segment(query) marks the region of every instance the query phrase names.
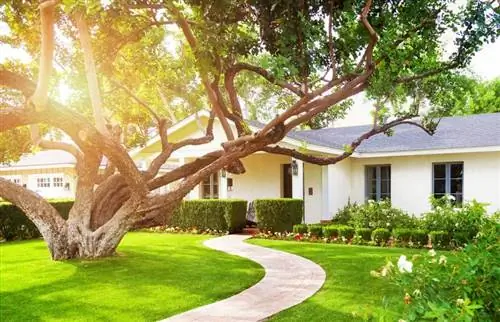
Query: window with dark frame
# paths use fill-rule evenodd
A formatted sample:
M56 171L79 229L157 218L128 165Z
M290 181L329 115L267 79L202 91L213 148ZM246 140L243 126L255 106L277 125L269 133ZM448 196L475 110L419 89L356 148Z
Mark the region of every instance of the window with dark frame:
M366 200L373 200L377 201L391 198L391 165L374 165L372 166L366 166L365 173L366 183Z
M463 200L463 174L464 166L463 162L450 162L446 163L433 163L433 194L435 198L440 198L446 195L450 195L454 197L457 204L461 204Z
M204 199L218 199L219 195L218 173L214 173L216 174L213 174L208 178L201 182L201 198Z

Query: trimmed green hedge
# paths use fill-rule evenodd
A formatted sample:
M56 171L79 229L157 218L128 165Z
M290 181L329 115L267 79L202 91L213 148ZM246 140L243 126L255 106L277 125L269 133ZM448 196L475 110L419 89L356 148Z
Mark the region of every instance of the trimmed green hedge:
M389 240L391 236L391 232L388 229L384 228L378 228L372 231L372 240L376 243L378 244L385 243Z
M40 233L34 224L28 218L21 209L9 203L0 203L0 237L1 237L8 241L13 240L20 240L36 238L40 237ZM73 204L73 201L63 200L48 201L58 210L62 217L66 219Z
M450 246L451 238L450 234L446 231L432 231L429 233L429 237L433 247L436 248L446 248Z
M304 234L308 232L308 228L307 224L298 224L293 226L293 233L300 234Z
M259 229L263 231L283 232L288 231L288 232L292 231L294 225L302 223L303 213L303 200L299 199L281 198L276 199L257 199L254 201L254 205Z
M367 241L371 241L372 229L368 228L359 228L355 230L356 235L361 237L362 240Z
M246 226L246 221L247 201L236 199L202 199L200 200L192 200L184 201L178 209L174 213L171 220L170 225L179 227L185 229L195 228L203 230L208 229L227 231L231 233L239 232Z
M308 232L312 235L310 236L320 237L322 236L323 230L323 226L319 224L310 224L312 225L308 225Z

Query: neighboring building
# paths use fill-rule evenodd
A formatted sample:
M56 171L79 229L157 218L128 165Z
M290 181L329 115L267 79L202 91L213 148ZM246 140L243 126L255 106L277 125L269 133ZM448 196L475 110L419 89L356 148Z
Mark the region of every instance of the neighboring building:
M74 168L76 163L75 158L67 152L50 150L52 151L41 151L34 154L27 154L21 157L19 162L8 165L0 165L0 176L25 187L37 193L45 198L73 198L75 193L76 175Z
M500 113L459 117L443 118L434 136L430 136L415 126L403 125L396 128L394 135L390 137L380 134L362 143L351 157L334 165L318 166L284 156L265 153L257 153L242 159L247 172L241 175L235 175L222 171L207 179L189 193L187 199L208 198L240 198L250 201L260 198L294 197L304 199L306 222L311 223L331 219L336 212L350 201L359 203L371 199L390 198L394 206L418 215L430 209L428 198L432 195L452 194L459 200L476 200L489 203L488 212L500 209ZM65 152L43 151L8 167L0 166L0 176L12 179L45 196L54 196L59 192L73 196L75 187L74 158ZM343 153L343 146L350 143L361 134L368 130L370 126L357 126L292 132L279 144L285 147L300 149L312 154L333 156ZM174 152L168 163L163 167L162 172L174 168L212 151L220 149L225 136L219 122L214 123L214 139L211 143L200 146L188 146ZM209 113L201 112L198 119L193 115L181 121L169 129L169 141L174 142L187 138L203 136ZM142 168L146 168L154 157L160 153L161 145L159 138L155 137L148 142L146 146L131 151L132 158ZM250 122L251 129L257 132L261 125L256 122ZM61 153L71 158L72 162L60 157ZM166 191L169 187L163 187L160 192ZM64 182L60 187L60 177Z

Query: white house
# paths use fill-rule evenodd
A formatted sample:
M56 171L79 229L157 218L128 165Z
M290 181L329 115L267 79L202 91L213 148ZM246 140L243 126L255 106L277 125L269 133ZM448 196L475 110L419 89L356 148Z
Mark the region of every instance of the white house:
M260 198L294 197L304 199L306 222L311 223L328 220L349 201L361 203L369 199L390 198L394 206L418 215L429 210L428 198L432 195L452 194L459 200L476 200L489 203L488 211L500 210L500 113L469 116L443 118L434 137L413 126L405 125L397 127L393 136L389 137L381 134L363 142L351 157L334 165L318 166L284 156L265 153L257 153L242 159L247 172L241 175L235 175L222 171L206 180L189 193L187 199L208 198L240 198L250 201ZM73 196L74 180L74 158L65 152L44 151L9 166L0 166L0 176L10 178L47 197ZM369 125L291 132L279 145L287 147L301 149L317 155L337 155L343 152L343 145L347 144L369 129ZM207 145L186 147L174 152L167 164L162 169L162 173L219 148L225 137L218 120L214 125L214 140ZM181 121L169 129L169 140L175 142L185 138L203 136L209 113L200 112L198 118L193 115ZM146 146L131 151L131 156L140 167L146 168L154 157L160 152L161 142L156 136L148 142ZM258 122L250 122L251 130L258 131L261 126ZM62 188L59 182L62 175Z

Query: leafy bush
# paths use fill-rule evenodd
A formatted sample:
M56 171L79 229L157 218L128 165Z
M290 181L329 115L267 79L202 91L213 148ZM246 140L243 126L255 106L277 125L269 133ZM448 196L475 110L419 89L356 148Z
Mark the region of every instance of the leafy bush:
M416 244L420 246L424 246L428 244L428 241L429 237L426 231L424 230L412 230L411 233L411 239L414 244Z
M308 226L305 224L298 224L293 226L293 233L304 234L308 232Z
M372 232L372 236L371 236L373 241L378 244L384 244L390 239L391 235L390 231L388 229L384 228L377 228Z
M19 208L9 203L0 203L0 236L8 241L13 240L19 240L37 238L41 236L37 228ZM63 218L67 219L70 210L73 205L73 201L65 200L53 200L49 202L53 205Z
M411 229L403 228L395 228L392 233L394 238L397 242L408 243L410 242L412 235L412 231Z
M308 226L308 232L312 235L310 236L320 237L322 236L323 226L319 224L311 224L309 225Z
M448 232L444 231L432 231L429 233L429 237L433 247L436 248L445 248L449 247L451 240L450 235Z
M302 222L303 214L303 200L299 199L280 198L276 199L257 199L254 203L258 224L258 228L264 231L278 231L276 232L292 231L293 226Z
M479 231L486 219L487 212L484 204L479 203L475 200L463 204L462 207L456 207L452 196L446 196L438 199L431 197L430 199L432 210L424 215L422 222L423 228L428 231L447 231L450 235L451 240L455 246L462 246L472 241Z
M356 203L351 203L349 200L347 204L343 208L338 210L338 211L332 219L332 222L336 224L348 225L352 222L353 214L357 212L360 206Z
M329 238L338 238L339 236L339 225L325 225L327 226L323 226L323 236Z
M402 298L406 304L403 319L411 321L500 321L500 289L497 284L500 279L500 246L499 242L500 226L497 222L490 220L482 225L479 236L475 242L467 245L463 251L454 253L454 257L447 259L448 253L439 254L432 250L425 255L415 256L409 261L402 255L397 266L389 262L380 272L371 272L376 276L389 276L400 289Z
M373 229L378 228L385 228L389 229L398 228L416 228L418 225L418 219L413 216L410 216L402 210L392 207L389 200L377 201L370 200L365 204L361 205L353 204L349 204L338 212L332 220L337 223L347 224L356 228L369 228Z
M352 227L347 226L343 225L338 228L339 230L339 236L342 237L347 238L345 239L350 240L354 237L355 231L356 230Z
M175 226L186 229L196 228L202 230L210 229L213 230L228 231L232 233L239 232L245 227L246 221L246 215L247 203L245 200L231 199L203 199L199 200L194 200L184 201L179 208L173 215L169 226Z
M372 229L368 228L359 228L355 229L356 236L359 236L362 240L367 241L371 241L372 231Z

